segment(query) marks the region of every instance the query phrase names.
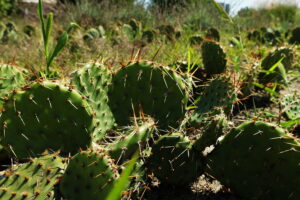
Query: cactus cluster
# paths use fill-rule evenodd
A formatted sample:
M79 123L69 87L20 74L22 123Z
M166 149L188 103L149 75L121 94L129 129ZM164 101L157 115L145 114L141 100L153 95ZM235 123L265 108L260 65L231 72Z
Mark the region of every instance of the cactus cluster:
M203 174L213 177L234 193L246 199L298 200L300 196L299 185L300 141L282 128L257 120L245 122L243 113L235 107L237 103L247 107L242 101L256 92L269 92L269 95L279 96L281 111L278 121L286 120L282 125L299 122L300 103L297 94L282 96L277 91L282 80L277 75L294 68L295 48L278 48L263 59L260 69L255 62L254 67L243 73L235 73L245 69L238 64L251 60L243 50L247 43L239 36L228 51L228 66L226 55L221 46L219 30L212 28L208 30L204 39L199 35L187 35L171 25L163 25L154 29L146 28L134 18L124 24L120 23L106 32L102 26L87 29L82 35L79 29L76 33L92 45L97 45L98 38L113 36L112 40L118 44L125 35L130 42L145 44L155 41L171 43L176 39L184 40L189 50L184 62L171 61L172 65L168 66L151 61L140 60L141 51L134 57L134 50L129 62L122 61L120 66L107 66L107 62L90 62L65 77L52 76L49 67L53 59L62 49L69 37L66 30L65 37L58 38L58 44L50 54L48 41L44 41L47 64L46 71L37 74L34 79L29 80L30 73L12 65L0 64L0 157L1 165L11 159L12 165L6 169L0 179L0 199L6 200L45 199L91 200L110 199L110 193L120 188L119 184L124 182L124 192L117 191L119 197L123 195L122 199L143 199L144 193L153 184L160 183L163 187L185 189ZM282 43L279 31L262 28L249 35L250 39L259 40L258 46L264 43L270 45ZM0 26L0 40L7 43L16 29L12 22ZM34 37L34 27L24 26L24 32L28 37ZM47 23L43 25L43 35L51 26L51 14L48 14ZM239 58L230 58L231 53L237 51L242 52ZM264 53L261 48L259 53L253 52L255 58L262 58ZM70 35L74 43L76 35ZM43 19L43 13L39 10L39 15Z

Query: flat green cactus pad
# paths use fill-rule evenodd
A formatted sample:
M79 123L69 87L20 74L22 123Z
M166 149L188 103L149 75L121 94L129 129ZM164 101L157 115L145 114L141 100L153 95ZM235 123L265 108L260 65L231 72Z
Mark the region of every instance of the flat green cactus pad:
M62 155L75 154L79 148L87 148L91 142L91 134L94 129L94 118L92 113L86 102L77 92L71 89L52 82L43 82L41 83L35 83L22 90L14 92L5 103L0 119L0 125L1 145L13 155L20 159L37 155L45 151L46 149L55 151L60 150Z
M294 138L287 134L283 130L272 125L262 122L247 122L229 132L219 143L207 159L207 167L206 171L217 179L223 184L242 197L249 199L278 200L288 199L291 200L298 200L300 197L299 183L300 185L300 170L299 166L300 160L300 143Z
M29 199L42 200L50 200L54 199L54 186L58 183L59 179L63 174L66 164L64 164L63 159L56 155L52 154L33 159L32 159L27 163L14 166L5 172L5 176L0 182L0 200L25 200Z
M119 70L113 77L112 83L108 92L110 106L118 125L130 125L131 117L138 116L142 113L149 115L157 121L159 127L162 128L175 127L179 125L179 121L183 118L186 111L186 107L188 99L189 91L187 85L181 77L174 71L168 68L169 67L160 66L150 63L143 62L141 63L133 63Z

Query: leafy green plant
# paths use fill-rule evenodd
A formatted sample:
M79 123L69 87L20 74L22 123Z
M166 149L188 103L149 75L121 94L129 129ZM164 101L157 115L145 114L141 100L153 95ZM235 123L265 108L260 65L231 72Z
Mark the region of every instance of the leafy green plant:
M66 31L63 32L58 39L56 46L50 49L49 47L50 37L52 29L53 21L53 14L52 12L48 13L46 20L44 17L43 10L43 4L42 0L39 0L38 5L37 12L40 20L43 38L44 46L44 54L46 58L46 69L45 71L46 75L50 75L50 69L49 69L52 63L54 58L60 53L67 43L67 42L69 38L69 34L73 28L78 27L80 27L78 25L74 23L70 23L70 24Z
M10 14L15 8L15 6L17 2L16 0L0 0L0 15L1 15L5 16Z

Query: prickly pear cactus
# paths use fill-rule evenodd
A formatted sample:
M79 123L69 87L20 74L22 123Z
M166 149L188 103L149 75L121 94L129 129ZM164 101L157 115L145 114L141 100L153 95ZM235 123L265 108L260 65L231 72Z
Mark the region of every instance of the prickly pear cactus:
M176 32L175 28L171 25L162 25L158 27L158 28L160 34L165 36L166 38L167 39L171 41L173 41L175 38Z
M232 130L220 140L218 144L210 155L208 155L206 172L219 180L223 184L242 197L249 199L279 200L286 199L296 200L300 198L300 192L299 188L300 180L299 173L300 153L300 143L294 138L287 134L281 129L267 123L261 122L247 122Z
M218 29L214 28L210 28L206 31L206 35L205 35L207 39L211 39L218 42L220 41L220 34Z
M14 156L21 159L37 155L43 152L47 149L56 151L60 150L62 155L75 154L79 148L85 148L91 144L91 134L94 130L93 115L87 104L77 92L71 89L52 82L42 82L40 83L35 83L21 90L15 92L6 100L0 119L0 131L1 139L0 143Z
M291 69L293 65L294 53L292 48L279 48L269 54L262 62L262 69L267 70L268 70L282 58L284 58L281 63L282 63L287 70Z
M166 135L160 137L152 147L151 156L147 160L147 166L150 172L154 174L161 182L163 184L168 184L180 186L186 186L191 183L195 180L201 175L202 165L201 161L200 156L197 152L192 149L192 145L188 138L183 136L180 132Z
M228 126L228 123L225 115L223 114L218 114L220 115L211 116L202 121L202 123L197 125L199 126L198 127L196 131L198 132L198 137L194 143L193 144L193 148L198 151L202 152L205 148L215 144L216 143L218 138L223 135L225 134L225 130Z
M276 67L273 73L267 74L263 72L259 74L259 79L261 83L277 82L283 80L283 74L281 73L284 73L289 70L293 67L294 54L292 49L290 48L280 48L270 53L262 62L261 66L262 70L266 70L267 71L271 69L275 64L283 58L282 62L280 63L278 67Z
M9 170L5 171L5 176L0 181L0 198L4 200L12 199L17 200L33 199L37 200L54 199L54 186L58 183L59 179L63 174L66 165L63 161L59 156L54 154L50 154L37 158L32 159L27 163L12 166Z
M24 74L25 70L22 70L15 66L6 64L0 64L0 97L2 97L7 96L9 92L20 87L24 84L25 84L25 79Z
M184 81L176 72L167 67L158 65L151 62L142 62L138 63L133 63L120 69L113 77L112 83L108 90L109 102L109 106L110 106L118 125L126 125L130 124L130 117L139 116L143 113L152 117L156 120L159 127L162 128L175 127L179 125L179 122L184 116L189 94L189 90Z
M29 37L33 37L31 36L35 35L36 30L35 30L34 26L30 25L27 25L23 27L23 32Z
M134 153L138 150L142 151L146 145L145 144L149 139L152 135L155 128L155 125L153 121L147 121L149 122L145 122L140 125L135 126L129 130L128 129L129 134L124 133L126 134L119 136L119 137L115 142L106 146L108 152L112 159L119 161L115 164L120 164L120 162L124 161L131 158Z
M106 195L109 193L113 186L114 181L118 178L117 168L114 164L112 159L107 155L105 151L101 152L94 152L90 150L80 152L70 159L69 164L61 181L60 186L60 190L64 198L69 199L75 200L90 199L100 199L106 199Z
M153 30L147 30L143 32L142 35L142 39L148 42L149 43L153 42L153 41L155 38L156 32Z
M285 113L287 117L291 120L299 119L300 117L300 97L295 94L287 94L289 95L285 95L282 102L283 109L282 109Z
M190 37L189 41L191 45L199 45L203 42L203 38L199 35L195 35L191 37Z
M215 114L219 114L220 112L220 107L223 111L224 110L225 115L231 113L234 104L237 99L237 90L234 86L232 82L231 84L230 78L220 76L210 81L206 87L205 85L204 92L200 95L200 99L196 104L197 107L194 114L191 118L190 124L195 124L200 123L202 119L201 115L206 115L206 113Z
M202 45L202 57L205 70L209 75L219 74L225 72L226 70L226 65L227 61L226 59L226 55L220 45L214 42L210 41L204 41Z
M294 28L291 32L291 37L289 39L289 43L292 44L300 44L300 27L298 27Z
M79 92L84 95L89 103L93 108L96 113L97 123L97 129L94 135L94 140L97 141L101 140L104 135L106 131L112 128L114 124L114 118L112 113L107 103L108 102L107 91L112 78L111 73L103 64L99 63L89 63L84 67L77 71L72 74L72 83Z

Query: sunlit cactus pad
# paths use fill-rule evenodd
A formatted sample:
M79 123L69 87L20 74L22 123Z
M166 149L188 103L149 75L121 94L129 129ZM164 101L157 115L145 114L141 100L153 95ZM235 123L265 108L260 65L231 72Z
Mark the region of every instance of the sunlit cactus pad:
M87 151L83 151L77 154L71 159L67 168L65 174L62 179L60 185L60 189L64 197L71 200L84 200L82 199L99 200L106 199L106 195L109 193L113 186L114 182L118 177L117 169L112 160L105 152L94 152L89 150Z
M43 82L41 83L35 83L23 89L13 93L5 103L4 108L1 114L0 121L1 144L14 156L20 159L37 155L45 151L46 149L55 151L60 150L62 154L67 155L76 153L79 148L87 148L91 142L91 134L94 128L93 114L87 104L77 92L68 88L52 82Z
M54 154L49 154L51 155L46 155L39 158L31 159L28 163L17 165L15 165L11 168L5 171L5 176L0 182L0 200L25 200L29 199L44 200L49 200L54 199L54 186L59 183L59 178L63 175L64 169L66 165L60 157Z
M97 129L98 129L95 134L95 140L99 140L102 138L106 131L112 128L114 124L114 118L112 113L107 103L108 101L107 93L108 87L112 79L111 74L107 67L100 63L90 63L86 65L82 68L72 74L72 83L80 93L84 95L89 103L93 108L96 114L97 122L98 122Z
M160 127L165 128L178 126L179 122L184 116L188 99L189 91L183 79L174 71L167 67L151 63L152 62L142 62L138 63L133 63L118 70L114 76L108 92L109 100L109 104L115 117L117 124L122 125L128 125L131 120L130 118L134 116L138 116L142 113L149 115L155 119Z
M21 70L15 66L6 64L0 64L0 97L6 96L9 92L10 91L17 88L21 86L25 83L25 79L23 71L25 70Z
M283 110L288 118L292 120L295 120L300 118L300 97L298 95L294 94L288 94L286 95L285 95L282 102Z

